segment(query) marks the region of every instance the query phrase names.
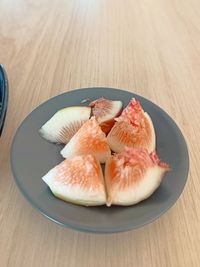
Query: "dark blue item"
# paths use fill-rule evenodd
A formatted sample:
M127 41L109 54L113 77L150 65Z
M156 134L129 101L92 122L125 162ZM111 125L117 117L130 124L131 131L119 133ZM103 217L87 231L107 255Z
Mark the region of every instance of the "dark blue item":
M7 107L8 101L8 83L7 76L5 70L1 64L0 66L0 137L2 132L5 120Z

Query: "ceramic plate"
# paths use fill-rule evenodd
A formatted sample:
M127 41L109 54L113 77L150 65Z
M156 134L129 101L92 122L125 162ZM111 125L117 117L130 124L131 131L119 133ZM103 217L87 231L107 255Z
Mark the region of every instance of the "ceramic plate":
M0 137L2 132L5 120L7 107L8 101L8 83L7 76L5 70L1 64L0 66Z
M148 100L138 95L122 90L106 88L87 88L72 91L59 95L50 99L38 107L29 114L18 129L14 138L11 149L11 165L14 178L18 187L27 200L40 212L47 217L58 224L78 230L99 233L108 233L124 231L137 228L153 221L169 209L177 200L184 188L187 178L189 165L189 161L187 147L183 135L171 117L159 107ZM157 150L159 157L170 165L171 170L164 178L160 186L150 198L136 205L128 207L113 206L109 208L105 206L99 207L84 207L68 203L55 198L47 186L40 178L50 170L50 169L62 161L63 159L59 153L63 145L52 144L45 140L39 135L38 131L45 122L58 110L67 106L78 105L87 105L80 102L87 98L94 100L102 96L109 99L123 101L124 106L128 105L129 100L133 97L140 101L145 111L149 113L154 124L157 138Z

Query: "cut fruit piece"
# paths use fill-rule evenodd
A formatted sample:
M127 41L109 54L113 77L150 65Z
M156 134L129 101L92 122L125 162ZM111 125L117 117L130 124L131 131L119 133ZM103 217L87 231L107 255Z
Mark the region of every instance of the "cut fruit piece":
M123 104L122 101L115 101L106 99L102 97L90 103L89 106L92 107L92 113L95 117L100 125L103 132L104 131L107 135L115 123L115 120L113 120L121 114Z
M105 179L107 190L108 197L107 202L107 207L113 204L126 206L130 205L135 204L147 198L157 189L161 182L165 172L169 170L169 166L165 163L161 162L155 152L150 153L150 155L146 149L129 148L127 146L124 151L118 154L112 156L107 160L105 170Z
M58 165L49 171L46 175L42 177L43 181L49 186L53 194L57 197L63 200L77 204L88 206L92 206L101 205L105 204L106 200L105 190L104 185L104 181L101 167L98 161L94 156L90 155L84 155L82 156L77 156L71 159L67 159L62 162Z
M115 119L116 121L113 127L107 137L107 140L110 147L114 152L122 152L125 146L140 148L138 147L145 148L150 152L155 151L155 146L156 140L154 128L152 121L148 113L144 112L140 105L140 103L133 98L132 98L130 102L119 117Z
M105 162L109 156L110 158L111 152L109 146L108 146L105 134L101 129L98 123L95 118L96 117L92 117L91 119L84 123L77 133L75 134L69 142L63 149L61 152L61 154L64 158L68 158L79 155L90 154L95 155L97 158L101 163L105 163Z
M77 106L71 106L73 107L68 107L60 110L54 114L52 118L45 123L40 130L40 134L46 139L49 141L57 143L61 143L65 144L69 142L69 141L84 123L86 121L90 118L91 112L91 108L89 107Z

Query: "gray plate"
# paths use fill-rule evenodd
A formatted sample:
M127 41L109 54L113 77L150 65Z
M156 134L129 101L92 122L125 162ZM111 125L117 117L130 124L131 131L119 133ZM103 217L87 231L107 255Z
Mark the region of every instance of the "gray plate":
M189 165L189 161L187 147L183 135L173 120L161 108L144 98L126 91L116 89L104 88L86 88L65 93L52 98L39 106L28 115L16 132L11 149L11 165L14 178L17 185L24 196L37 210L50 219L61 225L82 231L101 233L108 233L124 231L137 228L151 222L160 216L174 204L180 195L185 185L187 178ZM171 170L165 177L162 183L155 193L148 199L134 206L126 207L113 206L109 208L105 206L99 207L84 207L71 204L55 198L41 178L48 171L63 160L59 153L62 146L49 143L40 136L38 131L43 124L58 110L67 106L79 105L81 101L86 98L93 100L102 96L115 100L122 100L124 105L127 105L131 97L136 97L141 103L145 111L149 113L153 121L155 127L157 138L157 152L161 159L170 165Z

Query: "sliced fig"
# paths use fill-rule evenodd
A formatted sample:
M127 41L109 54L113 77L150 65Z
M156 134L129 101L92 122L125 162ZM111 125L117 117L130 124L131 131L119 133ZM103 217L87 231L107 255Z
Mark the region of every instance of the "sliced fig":
M104 163L111 154L110 148L109 148L105 134L101 129L95 117L93 116L90 120L86 121L78 131L71 139L67 145L65 146L61 152L61 155L65 158L70 158L77 155L82 155L91 154L96 156L98 160L102 163Z
M135 204L147 198L157 189L160 184L165 173L169 170L169 166L165 163L161 162L155 152L149 154L146 149L142 149L130 148L126 147L124 151L118 154L113 155L107 160L105 170L105 178L108 197L107 202L108 207L113 204L126 206Z
M99 99L92 101L89 105L91 108L92 106L92 113L95 117L103 130L107 135L115 123L114 119L119 116L122 110L123 103L121 102L123 101L116 101L110 100L103 98L99 98Z
M126 146L138 148L146 148L150 152L154 151L156 140L154 128L152 121L150 117L142 108L139 102L132 98L130 102L127 107L123 110L121 115L115 119L116 121L113 127L107 137L107 140L110 147L114 152L119 152L123 151L124 147Z
M101 205L105 204L106 200L106 196L104 186L104 181L100 164L94 156L90 155L83 155L81 156L76 156L71 159L67 159L62 162L58 165L52 169L42 178L45 183L49 186L53 194L57 197L63 200L77 204L88 206L92 206Z
M39 132L44 138L51 142L67 144L69 141L80 128L90 117L91 113L91 109L90 107L78 106L71 106L73 107L68 107L60 110L54 114L52 118L45 123L41 128Z

